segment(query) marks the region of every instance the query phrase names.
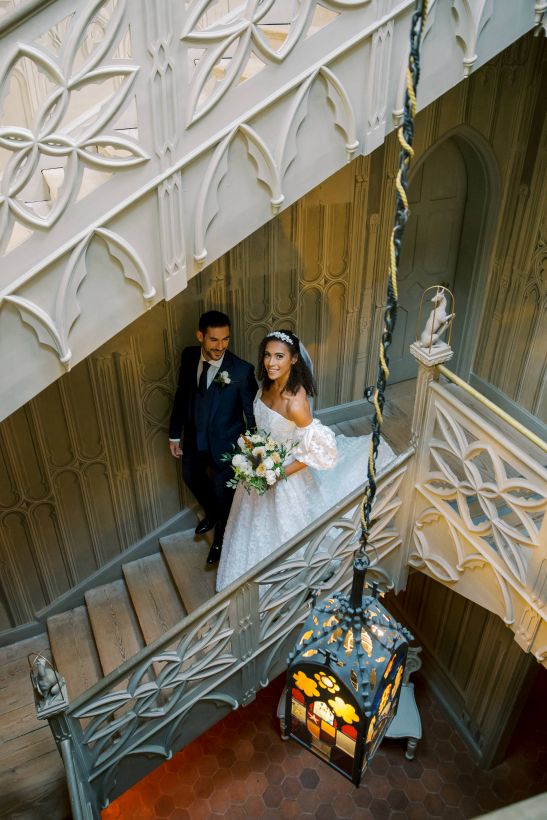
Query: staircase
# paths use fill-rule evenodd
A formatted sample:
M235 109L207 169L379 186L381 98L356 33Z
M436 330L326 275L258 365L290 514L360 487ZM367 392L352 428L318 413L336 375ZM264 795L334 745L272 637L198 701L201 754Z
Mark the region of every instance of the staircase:
M257 689L285 670L286 658L296 631L310 610L310 588L321 588L324 594L350 587L353 556L357 543L360 488L220 594L212 595L214 573L202 569L209 544L197 541L191 531L162 538L160 553L124 564L122 579L86 592L86 605L47 620L53 661L66 679L69 696L69 705L47 718L64 758L75 818L96 818L104 806L230 711L253 700ZM377 519L371 537L379 558L370 573L373 579L392 587L400 565L400 493L412 454L409 450L394 461L379 480L376 509Z
M309 4L285 5L283 18L261 17L263 4L221 8L213 21L202 17L205 4L164 2L81 4L58 0L39 6L33 2L0 19L0 92L7 100L2 127L3 190L1 205L0 346L18 353L0 360L3 388L0 418L5 418L158 301L180 294L192 276L356 156L371 153L400 121L409 24L415 0L337 2L317 26ZM348 588L362 488L222 594L214 596L214 573L202 569L207 546L188 532L162 539L159 552L124 564L119 579L85 592L85 605L47 619L53 661L67 679L70 706L50 720L65 762L76 817L97 817L102 806L233 708L251 701L256 690L284 668L286 652L309 609L309 589L320 584L323 593ZM416 458L411 447L397 459L379 482L372 542L378 553L372 575L387 587L401 588L411 565L503 616L523 649L545 663L545 516L528 521L525 537L513 526L524 519L516 512L508 530L504 507L488 512L500 541L483 537L485 521L475 514L470 523L439 490L428 447L435 424L441 452L451 448L450 461L473 461L459 446L466 436L487 439L486 450L504 464L512 459L511 440L498 441L494 425L484 428L449 391L422 389L417 414L421 420L428 395L429 409ZM540 21L544 4L526 0L500 0L496 2L432 2L424 43L419 105L425 107ZM543 503L538 456L526 452L513 469L527 483L527 503ZM17 60L26 60L22 83L31 111L27 120L13 102ZM462 477L449 475L454 493L468 490ZM457 415L456 433L447 431L446 415ZM63 100L52 117L48 94ZM100 23L101 36L94 42L89 25ZM61 118L65 103L72 113L68 123ZM261 26L276 26L264 38Z
M85 592L85 605L48 618L47 627L54 664L64 675L71 701L164 634L196 609L214 596L216 569L207 568L205 562L211 540L210 535L197 538L192 530L160 538L160 552L122 564L123 577Z
M70 701L48 719L65 761L70 793L77 796L78 817L98 817L99 809L232 710L253 700L257 690L285 669L287 653L310 609L310 589L319 589L322 597L350 587L352 562L359 531L362 486L218 595L214 593L214 572L203 570L210 541L196 538L191 530L162 538L159 552L124 564L118 579L85 592L85 605L47 619L53 659L67 681ZM370 539L372 563L369 575L386 589L403 589L411 566L501 616L523 650L546 664L547 615L545 595L547 540L547 475L543 464L545 443L517 434L463 387L434 380L435 366L420 364L412 428L413 446L400 454L379 477Z

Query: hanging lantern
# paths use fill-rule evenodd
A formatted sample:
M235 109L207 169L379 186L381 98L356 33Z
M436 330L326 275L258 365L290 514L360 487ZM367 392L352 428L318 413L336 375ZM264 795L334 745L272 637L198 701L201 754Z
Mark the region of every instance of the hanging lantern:
M354 561L353 585L350 597L336 593L321 605L313 607L289 659L285 713L285 736L295 739L357 785L366 769L397 710L408 645L413 636L395 620L378 600L376 584L371 595L363 595L368 556L361 554Z

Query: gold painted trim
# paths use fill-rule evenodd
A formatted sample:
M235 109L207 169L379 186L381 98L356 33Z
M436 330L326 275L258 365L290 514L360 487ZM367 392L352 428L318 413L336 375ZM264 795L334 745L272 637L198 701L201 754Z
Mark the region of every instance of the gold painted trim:
M495 404L466 382L443 365L439 365L437 370L450 381L456 384L491 410L499 417L508 423L512 428L516 430L545 452L547 452L547 442L542 439L519 422Z

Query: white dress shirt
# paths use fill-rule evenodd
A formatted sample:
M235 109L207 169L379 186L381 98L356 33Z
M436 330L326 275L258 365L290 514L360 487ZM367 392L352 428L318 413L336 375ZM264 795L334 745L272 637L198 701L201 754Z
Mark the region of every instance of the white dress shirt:
M199 361L197 371L197 384L199 387L199 382L203 367L203 362L208 361L209 367L207 374L207 388L209 388L221 369L224 357L224 353L220 360L214 362L205 359L202 351Z

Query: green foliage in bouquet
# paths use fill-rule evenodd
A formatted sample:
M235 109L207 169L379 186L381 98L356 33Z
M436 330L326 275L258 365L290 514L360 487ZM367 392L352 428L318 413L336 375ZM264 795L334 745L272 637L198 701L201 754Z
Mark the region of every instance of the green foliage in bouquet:
M222 461L230 461L235 476L227 482L227 486L236 487L241 483L248 492L254 491L261 495L270 487L275 485L278 481L286 478L284 464L287 456L293 447L288 448L284 445L274 440L266 430L258 430L253 433L247 431L239 437L233 453L225 453L222 457Z

